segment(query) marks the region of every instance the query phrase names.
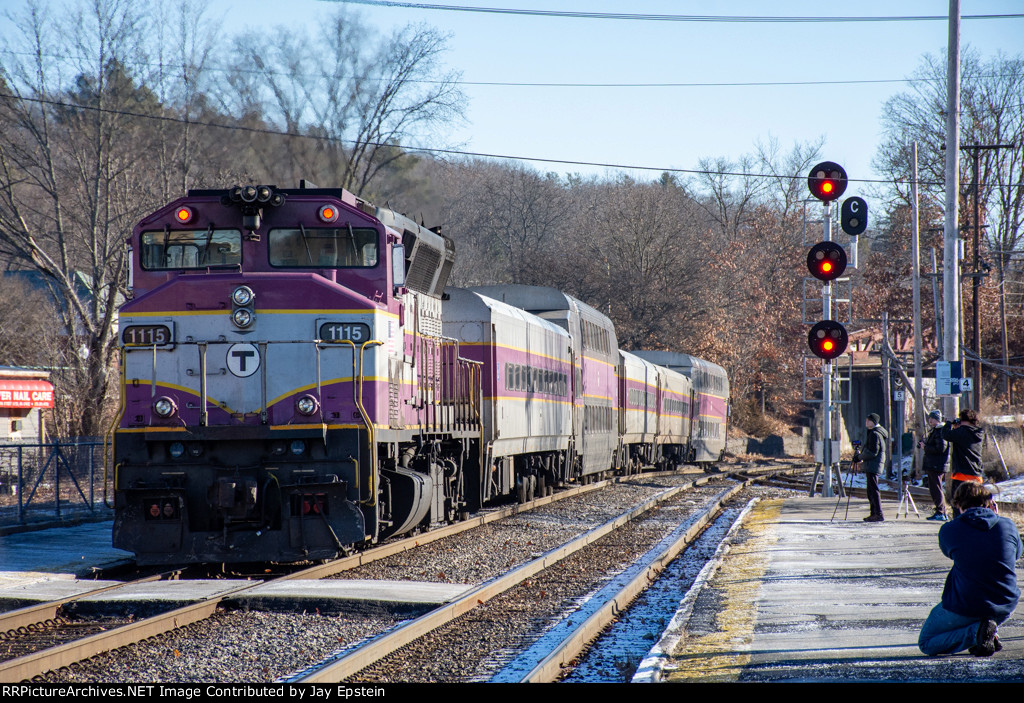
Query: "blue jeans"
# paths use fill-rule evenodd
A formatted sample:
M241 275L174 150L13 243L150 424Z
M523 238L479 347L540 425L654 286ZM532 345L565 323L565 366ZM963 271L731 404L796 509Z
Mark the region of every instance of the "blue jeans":
M940 601L931 611L921 630L919 638L919 648L925 654L931 656L943 654L953 654L967 649L976 644L979 627L984 620L976 617L972 618L959 615L944 609Z

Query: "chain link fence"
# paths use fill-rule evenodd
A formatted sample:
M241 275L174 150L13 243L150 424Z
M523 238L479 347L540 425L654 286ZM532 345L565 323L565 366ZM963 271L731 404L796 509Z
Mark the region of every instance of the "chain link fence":
M50 520L62 521L110 514L104 503L103 441L96 439L81 439L69 441L28 444L0 444L0 527Z

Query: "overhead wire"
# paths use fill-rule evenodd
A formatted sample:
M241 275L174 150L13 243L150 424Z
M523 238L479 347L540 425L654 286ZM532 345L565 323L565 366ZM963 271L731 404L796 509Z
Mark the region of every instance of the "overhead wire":
M408 151L453 156L496 159L576 166L582 166L639 171L650 171L699 175L798 180L806 180L806 175L790 175L771 173L757 173L695 169L586 161L482 152L398 144L387 142L358 142L354 140L331 136L307 134L240 125L232 125L200 120L192 120L173 116L150 114L70 103L51 99L28 97L0 92L0 98L20 100L70 109L88 111L160 121L275 136L279 136L347 144L363 143L373 146L394 148ZM849 182L888 184L892 179L847 178ZM919 185L941 186L940 182L918 181Z
M618 13L586 11L552 10L451 5L404 2L393 0L327 0L334 2L380 7L506 15L518 15L563 18L638 21L720 23L836 23L934 21L948 21L948 16L940 15L845 16L764 16L742 15L687 15L640 13ZM960 20L1024 19L1024 13L1001 13L995 14L962 15Z
M926 77L910 78L813 80L689 82L571 82L462 80L406 79L407 83L426 84L447 84L486 87L542 87L565 88L682 88L828 86L931 83L941 82L942 78ZM235 72L262 75L296 75L310 78L308 74L277 71L267 69L234 67L228 68L204 65L201 70L218 73ZM88 61L88 57L70 54L26 52L0 48L0 53L15 56L43 56L49 58L82 61ZM196 69L200 67L174 62L134 61L122 61L124 65L180 69ZM977 78L1004 78L1009 77L998 74L983 74ZM381 81L391 79L383 76L367 76L362 79Z

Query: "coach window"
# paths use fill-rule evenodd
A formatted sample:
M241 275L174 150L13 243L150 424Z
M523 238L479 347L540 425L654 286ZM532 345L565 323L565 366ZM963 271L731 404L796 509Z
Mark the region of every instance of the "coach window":
M268 248L270 264L275 267L312 268L374 268L378 262L378 232L372 228L311 228L301 227L297 228L279 228L270 230Z
M199 269L228 266L237 266L241 264L241 231L231 229L214 229L212 227L205 230L174 230L146 231L141 234L140 261L143 270L168 270Z

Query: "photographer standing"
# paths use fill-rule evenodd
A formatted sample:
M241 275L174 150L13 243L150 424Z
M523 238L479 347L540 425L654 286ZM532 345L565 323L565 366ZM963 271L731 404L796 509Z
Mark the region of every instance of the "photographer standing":
M872 412L866 419L866 435L863 448L854 455L854 463L863 462L863 470L865 474L870 512L869 516L863 519L867 522L877 522L884 521L880 500L880 494L878 486L878 478L885 463L888 434L884 427L879 426L880 416Z
M972 409L964 409L959 412L958 419L943 426L941 436L949 445L951 464L951 494L956 495L957 488L964 482L983 483L982 454L983 431L979 425L978 414ZM955 502L952 509L955 518L960 512Z
M946 505L943 490L943 475L946 470L949 451L949 446L942 436L942 417L940 411L936 410L929 413L927 420L930 430L924 440L919 441L919 445L924 451L922 468L927 478L927 484L935 507L934 514L926 519L936 521L946 521Z

